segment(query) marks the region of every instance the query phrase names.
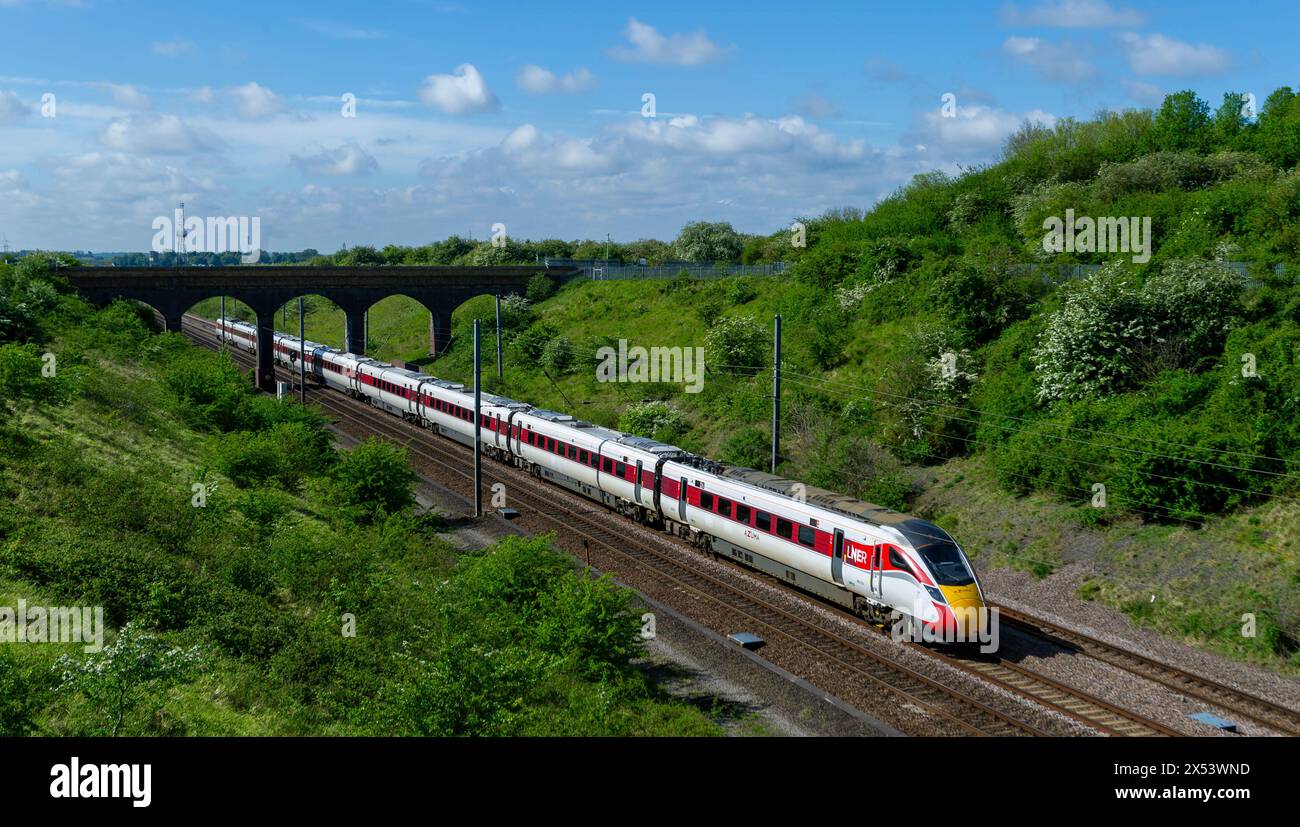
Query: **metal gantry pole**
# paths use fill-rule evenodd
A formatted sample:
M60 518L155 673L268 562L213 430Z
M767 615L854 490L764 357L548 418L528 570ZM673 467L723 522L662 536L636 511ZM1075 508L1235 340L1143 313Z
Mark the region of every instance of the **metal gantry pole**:
M362 354L364 355L368 347L368 308L363 314L363 341Z
M300 352L299 357L300 377L300 401L305 407L305 330L304 299L299 297L298 302Z
M481 365L480 338L480 322L476 318L473 329L474 417L474 506L476 518L482 516L481 461Z
M224 354L226 347L226 339L225 335L226 319L225 297L223 294L220 298L221 309L220 310L220 349Z
M774 323L774 367L773 390L772 433L771 473L776 474L779 455L780 407L781 396L782 317L777 313Z
M496 362L498 377L499 380L503 379L502 350L501 308L501 298L499 293L496 297Z

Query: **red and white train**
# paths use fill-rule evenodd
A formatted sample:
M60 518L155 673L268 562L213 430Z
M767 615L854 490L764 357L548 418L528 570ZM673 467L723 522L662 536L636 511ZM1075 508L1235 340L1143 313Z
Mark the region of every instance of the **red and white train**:
M947 533L931 522L760 471L714 461L657 441L613 430L486 392L480 396L484 453L598 502L622 514L687 539L706 551L722 554L884 624L901 618L923 625L932 639L970 640L983 631L985 599L968 557ZM276 332L275 362L296 369L300 347L305 354L306 372L322 383L461 443L473 445L473 393L462 385ZM256 328L245 322L222 320L225 339L251 352L256 349Z

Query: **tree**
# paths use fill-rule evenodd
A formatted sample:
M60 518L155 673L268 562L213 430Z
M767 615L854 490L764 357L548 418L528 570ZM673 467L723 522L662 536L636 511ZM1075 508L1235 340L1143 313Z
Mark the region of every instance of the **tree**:
M1185 150L1204 151L1208 148L1210 136L1210 116L1208 104L1190 90L1185 90L1167 96L1157 114L1148 138L1152 150L1181 151Z
M733 262L739 259L744 247L744 238L734 230L730 224L725 222L711 223L701 221L687 224L682 229L673 244L674 253L681 259L696 262Z
M81 660L64 655L55 663L54 670L62 676L60 690L83 693L107 717L111 736L117 736L127 714L150 695L184 680L193 671L202 666L201 651L197 646L186 649L169 647L155 636L143 633L132 623L128 623L119 632L113 643Z

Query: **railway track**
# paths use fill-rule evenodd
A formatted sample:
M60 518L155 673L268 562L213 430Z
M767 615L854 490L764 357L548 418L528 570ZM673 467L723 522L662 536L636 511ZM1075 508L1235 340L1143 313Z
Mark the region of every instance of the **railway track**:
M1002 618L1024 631L1163 685L1171 689L1222 708L1254 723L1273 728L1293 736L1300 735L1300 712L1196 674L1038 617L1004 607L999 607Z
M606 521L592 516L608 517L607 511L577 510L557 501L552 488L519 469L501 467L508 472L502 475L495 465L484 465L484 478L511 483L514 504L528 506L537 516L670 584L672 588L697 600L708 601L741 620L834 663L870 685L888 691L953 726L961 733L975 735L1049 734L1029 722L1017 719L879 654L831 630L798 617L744 590L680 563L649 544L609 529ZM1183 733L1001 659L959 657L922 647L927 653L1000 688L1112 736L1177 736ZM309 388L309 393L333 415L371 432L378 431L407 445L421 459L457 477L472 481L472 475L463 469L472 462L472 450L344 396ZM208 347L217 347L216 336L203 322L186 318L186 333ZM246 366L253 361L251 355L232 348L231 353ZM942 706L958 703L955 714ZM277 365L277 375L288 374ZM521 479L528 481L521 494Z
M510 484L512 503L656 578L686 598L709 603L752 628L816 655L819 661L835 665L853 678L917 708L955 733L977 736L1050 735L1036 725L1008 714L889 659L837 633L807 621L725 581L689 567L633 535L617 532L607 525L608 512L585 507L575 508L561 501L550 487L519 469L484 464L483 478ZM369 432L382 434L403 444L423 462L437 466L443 473L472 483L472 474L464 470L472 460L472 450L356 401L309 387L309 395L331 415ZM185 332L202 345L216 346L215 337L199 323L186 321ZM234 359L248 367L252 360L249 355L232 348Z

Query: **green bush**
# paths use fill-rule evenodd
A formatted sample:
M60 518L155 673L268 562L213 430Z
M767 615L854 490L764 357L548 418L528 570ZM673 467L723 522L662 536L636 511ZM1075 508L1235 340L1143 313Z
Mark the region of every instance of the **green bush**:
M763 366L765 354L770 346L770 340L763 326L751 317L730 316L718 320L709 330L705 338L705 351L711 368L725 373L732 371L755 372Z
M689 426L680 411L665 402L651 402L631 406L621 415L618 425L619 430L629 433L670 443L679 440L687 431Z
M770 464L771 434L757 428L748 427L737 430L728 437L723 446L722 453L723 459L734 464L751 468L765 468Z
M343 454L333 471L333 489L336 499L351 518L364 522L375 521L384 515L398 513L414 504L413 486L416 476L407 463L406 451L403 447L378 438L368 438L351 450Z
M534 303L541 302L553 296L557 288L555 281L544 273L538 273L531 277L527 284L525 294L528 301Z

